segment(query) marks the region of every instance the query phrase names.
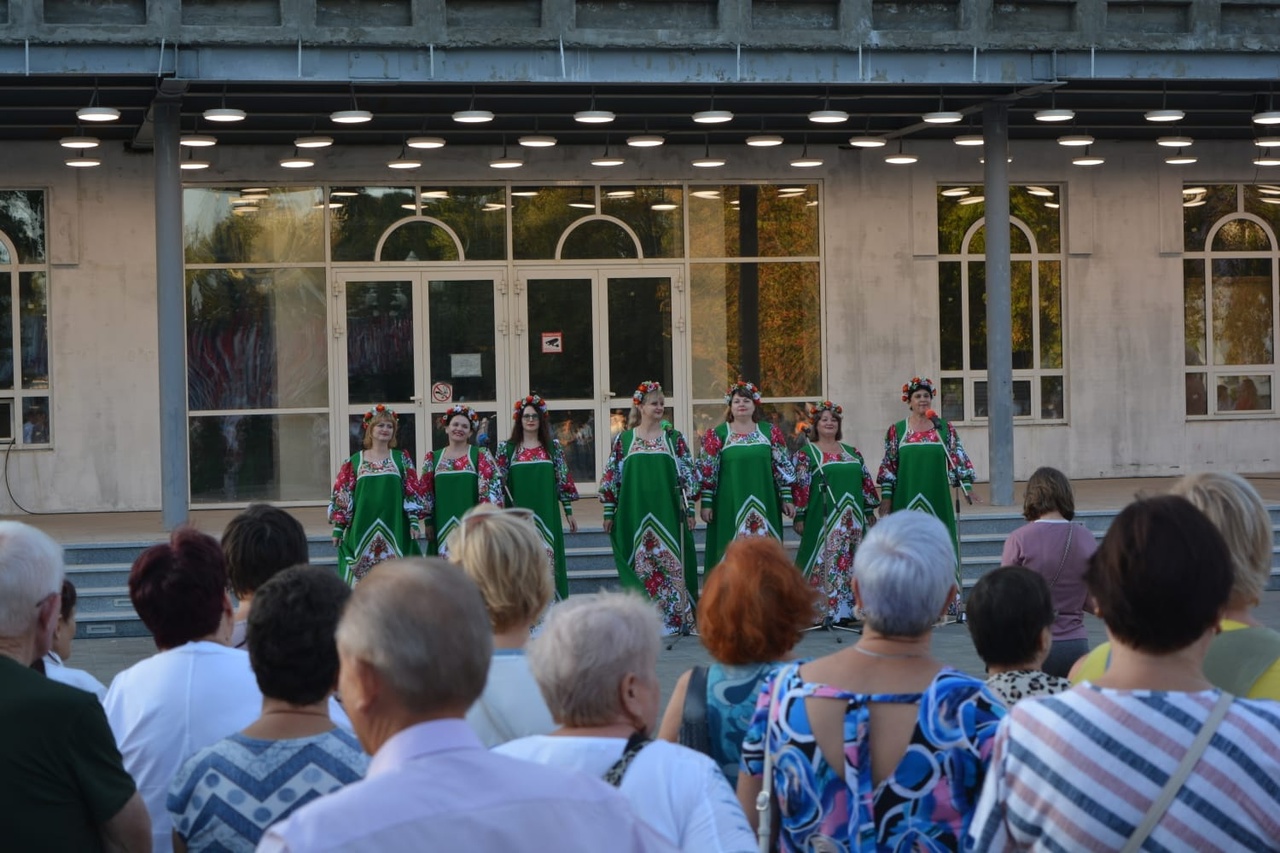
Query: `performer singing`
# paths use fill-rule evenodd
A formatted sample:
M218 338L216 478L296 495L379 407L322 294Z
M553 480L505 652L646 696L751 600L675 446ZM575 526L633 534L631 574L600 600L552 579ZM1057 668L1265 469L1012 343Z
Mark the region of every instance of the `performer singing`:
M448 444L440 453L429 452L425 455L421 477L424 490L433 496L437 534L436 551L442 557L448 557L448 539L460 523L467 510L482 502L502 507L501 483L497 464L489 450L470 443L478 425L478 414L467 405L457 404L447 409L437 422L446 432Z
M867 527L874 523L873 511L881 502L861 453L853 445L842 442L843 408L829 400L823 400L808 409L815 439L795 453L796 484L794 490L796 513L793 528L802 536L796 561L813 587L821 592L824 618L831 623L853 616L854 607L852 584L854 554Z
M890 426L886 434L884 455L877 478L882 498L878 515L905 509L923 511L940 519L948 527L957 555L957 584L960 580L958 527L948 486L958 486L969 501L975 472L953 426L936 415L930 409L936 390L930 379L916 376L902 386L902 399L909 407L909 417Z
M561 507L571 533L578 532L571 503L580 497L569 470L561 443L551 437L546 401L538 395L531 393L515 403L513 410L513 429L509 440L498 445L497 460L508 506L524 507L534 511L536 524L544 542L554 579L556 601L568 597L568 585L565 558L564 530L560 516Z
M691 532L696 523L690 499L697 494L697 476L685 437L664 422L665 398L659 382L642 382L633 395L628 427L615 438L599 487L599 497L603 505L604 529L611 537L615 562L623 587L642 590L660 608L667 633L686 633L693 628L697 583L696 549Z
M701 516L707 524L705 570L709 573L718 563L729 541L741 535L767 535L781 540L783 516L794 517L791 489L795 475L783 434L777 426L761 423L761 394L754 384L740 378L726 393L725 423L707 431L704 437L700 467L702 485Z
M332 539L338 550L338 571L343 580L354 587L376 564L389 559L420 554L417 539L424 534L422 523L431 516L432 496L419 480L411 456L396 448L397 413L380 403L363 416L363 449L344 462L335 482L327 516L333 526ZM431 533L428 519L425 534Z

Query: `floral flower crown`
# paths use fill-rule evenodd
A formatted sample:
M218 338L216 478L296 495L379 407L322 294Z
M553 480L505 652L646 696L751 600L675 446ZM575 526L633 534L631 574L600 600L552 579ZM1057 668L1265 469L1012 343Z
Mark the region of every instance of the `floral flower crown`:
M636 390L632 396L633 404L637 407L641 406L645 397L652 393L664 393L660 383L656 381L645 381L640 383Z
M931 397L936 396L936 390L932 381L928 378L922 378L915 376L910 379L910 381L902 386L902 402L908 402L911 396L915 391L923 389L928 391Z
M732 399L735 394L747 397L753 401L757 406L761 404L761 394L756 385L740 377L734 385L730 386L725 395L725 401L726 405L731 404Z
M830 400L825 400L809 406L809 415L812 421L816 423L822 412L830 410L837 419L841 419L843 415L843 408Z
M532 406L538 411L539 415L544 416L547 414L547 403L541 396L535 393L531 393L514 403L512 416L514 421L520 421L523 411L527 407Z
M471 425L473 432L477 427L479 418L476 412L468 406L461 404L455 404L447 409L438 419L438 423L441 428L446 428L453 417L460 415L467 417Z
M366 412L363 417L362 426L365 430L369 429L375 418L379 418L385 415L389 415L394 428L398 428L398 416L396 412L383 404L378 404L372 409Z

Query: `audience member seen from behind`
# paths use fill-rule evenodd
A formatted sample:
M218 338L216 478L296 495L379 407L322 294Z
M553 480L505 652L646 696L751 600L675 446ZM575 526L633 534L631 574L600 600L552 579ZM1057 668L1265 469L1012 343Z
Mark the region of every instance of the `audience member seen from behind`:
M466 719L488 748L525 735L547 733L556 728L525 657L525 646L533 626L545 610L553 591L542 538L533 523L529 509L501 509L483 503L467 512L454 538L449 560L460 565L479 588L489 617L494 647L484 691L467 712Z
M1022 566L1003 566L985 574L971 590L966 607L972 641L986 667L988 687L1010 707L1022 698L1055 694L1071 688L1067 679L1044 672L1042 666L1052 644L1051 627L1055 619L1048 584L1035 572Z
M1259 624L1252 612L1259 604L1270 577L1273 533L1269 514L1257 492L1246 480L1236 474L1202 473L1183 478L1174 485L1173 493L1184 497L1204 513L1223 536L1230 553L1232 572L1232 588L1220 627L1221 632L1212 642L1205 660L1205 675L1214 685L1236 695L1257 699L1280 700L1280 634ZM1111 652L1110 643L1104 643L1092 652L1073 669L1072 681L1094 680L1106 670Z
M955 551L948 528L934 516L918 512L897 512L880 521L866 536L854 560L854 596L865 617L864 633L856 645L809 663L787 665L765 683L743 746L743 770L738 783L738 798L754 821L767 748L772 754L773 825L779 828L782 851L812 850L822 846L869 849L882 839L913 848L915 838L935 849L960 849L984 778L992 740L1005 707L983 682L943 665L930 654L931 630L955 595Z
M532 642L530 652L532 670L560 728L551 735L537 735L516 740L497 748L498 752L521 759L571 769L615 784L629 799L635 812L685 853L755 850L755 841L744 816L719 767L708 756L663 740L649 740L657 719L661 690L656 667L663 626L657 610L640 596L620 593L602 593L572 598L553 609L542 635Z
M50 650L59 617L60 588L64 572L62 549L44 533L19 522L0 521L0 803L0 846L7 850L97 851L103 850L150 851L150 820L132 778L125 770L100 703L87 692L50 680L30 667Z
M288 816L300 806L363 777L369 761L355 737L332 722L327 701L337 684L338 656L334 637L341 611L351 591L330 570L301 566L281 571L258 589L248 624L248 653L263 699L260 717L246 728L196 753L177 771L166 802L174 828L175 851L253 851L268 826Z
M106 696L106 687L92 675L86 671L65 666L65 661L70 658L72 643L76 633L77 593L75 586L70 580L63 579L61 589L60 616L53 635L51 648L42 659L45 675L54 680L93 693L100 701Z
M659 730L659 737L706 753L720 766L731 785L737 785L742 740L753 714L761 682L783 661L787 660L818 612L819 593L810 586L778 542L769 538L755 537L735 540L727 547L721 564L708 580L699 605L701 641L715 661L709 666L696 666L677 679Z
M171 824L166 807L169 786L182 763L198 750L248 726L259 714L262 701L246 652L229 647L233 619L224 557L217 540L190 527L176 529L168 542L146 548L133 563L129 579L130 598L140 619L151 632L159 652L119 673L111 684L103 704L127 769L136 781L151 816L154 850L171 850Z
M224 552L231 591L237 603L231 643L235 648L245 648L246 630L256 590L281 570L310 562L306 535L301 523L286 511L265 503L254 503L232 519L223 532L221 543Z
M1074 662L1089 650L1083 617L1087 596L1083 579L1090 557L1097 549L1095 537L1086 527L1074 521L1074 500L1070 482L1062 472L1048 466L1036 469L1028 481L1024 497L1023 514L1028 523L1015 530L1004 543L1001 564L1025 566L1042 576L1049 586L1053 609L1057 614L1052 626L1052 646L1041 670L1055 676L1066 676Z
M1230 595L1232 574L1229 550L1215 526L1185 498L1167 495L1133 503L1116 516L1085 578L1112 640L1112 664L1106 673L1065 693L1018 704L1000 728L970 839L982 851L1059 849L1067 840L1073 849L1118 850L1131 842L1152 850L1273 850L1280 835L1280 749L1280 715L1274 702L1236 698L1213 687L1203 674L1203 663ZM1216 726L1206 748L1164 809L1152 807L1200 734ZM1132 837L1147 817L1155 826L1146 839Z
M660 836L634 817L626 800L600 781L490 753L462 718L483 691L492 650L490 622L479 590L459 568L436 558L385 562L358 586L343 613L337 634L340 662L339 688L361 743L373 757L366 778L319 799L267 830L259 851L385 851L452 850L592 853L671 850Z

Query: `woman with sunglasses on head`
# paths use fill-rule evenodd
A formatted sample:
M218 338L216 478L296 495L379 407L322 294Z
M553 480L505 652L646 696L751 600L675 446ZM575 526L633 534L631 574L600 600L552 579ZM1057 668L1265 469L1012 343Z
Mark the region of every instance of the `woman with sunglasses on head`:
M353 587L378 563L394 558L421 555L417 539L431 536L432 495L419 480L413 461L408 453L396 448L397 414L383 404L378 404L363 416L363 449L342 465L335 483L328 511L328 521L333 525L332 542L338 549L338 574Z
M421 477L424 490L433 496L436 534L436 553L447 558L449 553L449 538L456 529L467 510L481 503L503 506L500 475L496 461L487 448L479 447L472 443L479 421L478 415L470 406L455 404L447 409L437 421L444 430L449 443L439 452L429 451L424 458Z
M646 380L635 391L627 428L615 438L599 487L599 497L603 505L604 531L610 535L619 578L624 588L642 590L660 609L666 634L686 633L692 629L697 585L697 565L692 530L696 523L690 500L697 492L697 477L685 437L665 423L665 398L660 383Z
M825 399L809 408L812 441L795 453L796 484L793 490L797 507L793 528L802 536L796 561L812 586L822 593L822 614L825 625L853 616L852 570L854 554L866 530L875 521L874 510L881 503L866 463L855 446L842 442L843 408Z
M514 404L512 433L509 440L498 445L497 460L508 506L529 508L536 516L536 525L543 539L554 578L556 600L569 597L565 556L564 529L560 515L561 507L571 533L577 533L577 523L573 516L571 503L580 497L570 472L561 443L551 436L546 401L537 394L531 393Z

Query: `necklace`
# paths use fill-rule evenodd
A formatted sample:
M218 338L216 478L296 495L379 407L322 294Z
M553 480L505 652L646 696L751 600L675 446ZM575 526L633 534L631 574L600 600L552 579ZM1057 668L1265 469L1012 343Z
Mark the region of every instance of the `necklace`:
M887 654L874 651L864 647L860 644L855 644L852 648L857 652L870 657L882 659L895 659L918 658L928 657L929 652L923 652Z

